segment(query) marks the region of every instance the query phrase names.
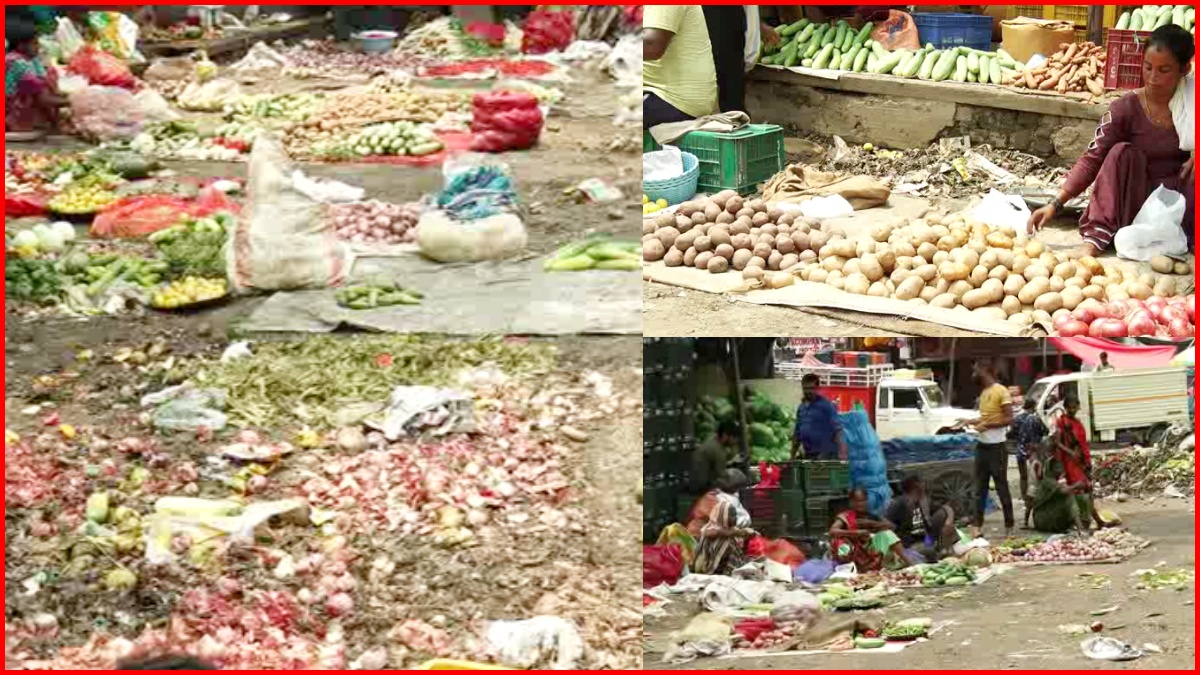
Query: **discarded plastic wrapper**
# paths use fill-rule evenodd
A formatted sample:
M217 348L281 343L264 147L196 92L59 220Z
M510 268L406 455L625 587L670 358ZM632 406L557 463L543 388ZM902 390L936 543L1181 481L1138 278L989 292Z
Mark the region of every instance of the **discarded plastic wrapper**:
M1012 232L1022 232L1026 229L1031 213L1023 198L1019 196L1010 196L992 189L974 210L972 216L978 222Z
M221 456L243 462L265 463L274 462L296 450L290 443L282 442L280 443L264 443L260 444L236 443L223 447L220 451Z
M304 500L294 499L250 504L243 507L237 502L167 497L156 503L155 513L146 519L146 560L152 564L168 564L176 558L171 549L172 540L179 535L188 536L193 546L207 544L215 540L232 537L253 541L255 529L273 518L287 516L298 524L309 524L309 506Z
M383 432L387 440L394 441L411 433L429 432L439 436L455 433L471 433L475 432L474 401L472 395L459 391L420 386L410 387L398 387L394 389L388 406L381 413L369 417L364 421L368 427Z
M815 197L800 204L801 213L806 217L820 220L834 218L852 216L855 208L841 195L835 194L822 197Z
M677 147L666 145L661 150L643 154L643 182L650 181L658 181L672 179L683 175L684 169L681 151Z
M1133 646L1110 637L1091 637L1082 641L1081 648L1085 656L1094 660L1126 661L1139 659L1145 655L1143 651Z
M540 666L555 670L576 670L584 654L584 643L575 625L558 617L540 616L528 620L520 621L497 621L490 624L487 631L487 640L491 648L496 651L499 661L516 667L532 669Z
M155 407L151 421L155 428L176 431L194 431L202 429L218 432L228 425L228 418L221 410L226 407L226 393L221 390L193 388L189 385L179 385L145 396L141 402L142 407Z

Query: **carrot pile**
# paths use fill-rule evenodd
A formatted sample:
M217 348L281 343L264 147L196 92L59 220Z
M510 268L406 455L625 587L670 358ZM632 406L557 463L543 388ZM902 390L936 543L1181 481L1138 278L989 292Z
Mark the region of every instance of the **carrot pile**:
M1062 43L1059 50L1043 64L1016 74L1011 81L1012 86L1023 89L1049 91L1089 101L1104 94L1104 73L1106 54L1103 48L1090 42L1072 44Z

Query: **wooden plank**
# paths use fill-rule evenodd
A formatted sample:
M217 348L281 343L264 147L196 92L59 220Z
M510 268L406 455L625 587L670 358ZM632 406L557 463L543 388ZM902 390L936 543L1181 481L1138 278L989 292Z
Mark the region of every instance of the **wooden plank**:
M1088 104L1055 95L1045 96L1023 93L1006 87L952 82L937 82L914 79L901 79L885 75L841 72L836 80L774 68L755 68L750 75L750 80L755 80L890 97L929 100L1080 119L1099 120L1108 108L1102 104Z
M250 47L254 43L260 41L272 41L307 32L329 23L328 17L321 16L290 22L283 24L242 32L233 33L224 37L210 40L191 40L144 42L139 44L139 51L148 56L171 55L203 50L211 56L227 53Z

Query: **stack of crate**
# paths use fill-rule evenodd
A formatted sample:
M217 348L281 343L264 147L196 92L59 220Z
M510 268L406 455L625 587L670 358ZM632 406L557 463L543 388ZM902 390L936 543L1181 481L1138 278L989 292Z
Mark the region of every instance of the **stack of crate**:
M1067 21L1074 23L1076 27L1076 42L1082 42L1087 40L1087 30L1089 26L1089 15L1090 5L1011 5L1009 13L1009 18L1025 17ZM1108 30L1116 25L1120 7L1115 5L1105 5L1102 22L1104 41L1107 42Z
M689 477L689 463L697 442L695 436L695 404L692 377L696 356L694 340L685 338L643 338L643 394L644 410L643 433L643 541L654 542L662 528L681 519L681 510L691 506L680 502L680 497L687 489Z

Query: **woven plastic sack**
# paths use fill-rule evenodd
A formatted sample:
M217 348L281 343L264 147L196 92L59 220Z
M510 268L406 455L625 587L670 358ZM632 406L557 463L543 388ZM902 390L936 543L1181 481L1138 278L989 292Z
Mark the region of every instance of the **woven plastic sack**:
M643 546L643 588L653 588L664 584L671 586L677 583L683 574L683 565L682 552L679 546L675 545L666 546Z
M349 275L354 258L351 248L337 238L331 219L326 218L327 206L315 201L298 189L294 182L294 170L280 141L275 136L260 136L255 142L250 156L247 187L248 201L226 251L229 278L236 290L285 290L342 286Z
M47 199L42 195L33 193L5 195L5 216L14 218L43 215L48 212Z
M69 72L80 75L86 78L90 84L131 89L137 87L137 80L127 65L118 58L91 45L85 45L72 56L67 64Z
M575 24L573 12L567 11L557 11L535 10L528 15L523 26L522 52L526 54L543 54L566 50L575 39Z
M89 86L69 96L74 125L82 135L104 142L113 141L131 140L141 132L144 117L141 103L137 99L130 91L118 87L100 86Z

